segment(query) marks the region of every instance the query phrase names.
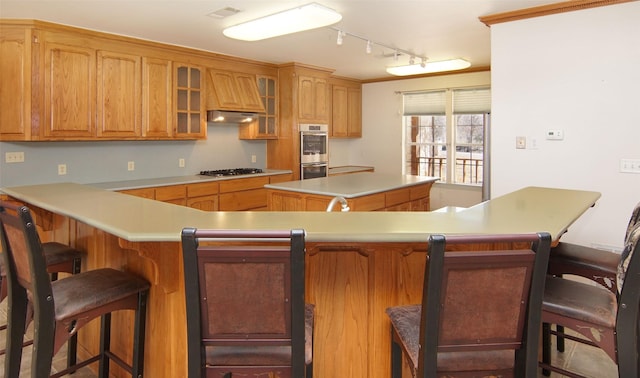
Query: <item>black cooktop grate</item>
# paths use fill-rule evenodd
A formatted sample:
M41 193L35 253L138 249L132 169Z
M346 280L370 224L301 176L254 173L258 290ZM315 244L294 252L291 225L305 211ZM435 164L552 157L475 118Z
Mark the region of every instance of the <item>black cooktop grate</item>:
M244 175L260 173L263 173L263 170L259 168L233 168L231 169L209 170L200 172L200 175L213 176L227 176Z

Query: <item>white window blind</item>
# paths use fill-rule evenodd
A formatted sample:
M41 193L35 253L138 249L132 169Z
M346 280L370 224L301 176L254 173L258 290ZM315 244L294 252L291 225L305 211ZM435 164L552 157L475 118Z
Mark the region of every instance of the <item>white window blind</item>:
M491 92L489 88L484 88L480 89L473 89L453 90L453 114L471 114L490 113L491 107Z
M407 93L403 95L404 105L404 109L403 114L406 116L429 115L445 115L446 101L445 91L434 91L430 92L425 92Z

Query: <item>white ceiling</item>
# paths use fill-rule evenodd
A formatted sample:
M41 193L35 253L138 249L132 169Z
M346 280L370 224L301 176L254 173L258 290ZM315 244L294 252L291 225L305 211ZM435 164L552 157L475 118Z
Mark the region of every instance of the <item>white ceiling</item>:
M222 28L255 18L309 3L314 0L183 0L179 1L143 0L0 0L0 17L37 19L183 46L272 63L297 62L334 69L334 75L362 79L371 79L389 77L385 70L387 66L408 62L409 56L401 56L397 62L382 55L392 55L393 51L374 44L372 54L366 55L366 41L347 36L342 46L336 44L337 32L328 27L254 42L246 42L229 39L222 34ZM343 17L334 27L381 44L409 51L432 61L461 57L470 61L473 67L490 66L490 29L477 19L481 16L557 2L551 0L315 0L341 13ZM214 18L207 15L226 7L240 9L240 13L221 19Z

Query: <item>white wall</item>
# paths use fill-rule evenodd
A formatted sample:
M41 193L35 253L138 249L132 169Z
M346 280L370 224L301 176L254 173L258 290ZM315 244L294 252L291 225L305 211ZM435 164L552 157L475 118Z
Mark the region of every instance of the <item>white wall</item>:
M640 104L640 2L632 2L500 24L491 26L492 66L492 197L526 186L544 186L598 191L603 194L599 202L573 225L562 239L586 245L596 244L621 248L625 229L632 209L640 199L640 174L619 173L620 158L640 159L640 123L638 115ZM564 131L564 141L545 140L545 131L555 129ZM515 149L515 136L527 136L527 150ZM529 148L535 138L538 149Z

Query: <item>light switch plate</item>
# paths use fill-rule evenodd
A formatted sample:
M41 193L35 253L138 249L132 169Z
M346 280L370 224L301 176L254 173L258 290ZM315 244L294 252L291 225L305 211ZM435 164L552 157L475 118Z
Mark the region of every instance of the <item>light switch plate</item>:
M526 147L526 137L522 136L517 136L516 139L516 149L525 149Z

